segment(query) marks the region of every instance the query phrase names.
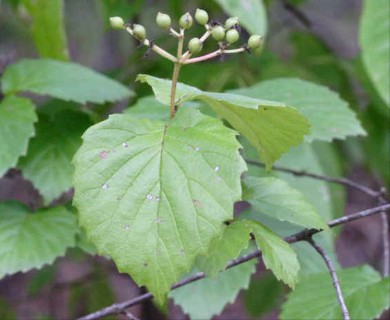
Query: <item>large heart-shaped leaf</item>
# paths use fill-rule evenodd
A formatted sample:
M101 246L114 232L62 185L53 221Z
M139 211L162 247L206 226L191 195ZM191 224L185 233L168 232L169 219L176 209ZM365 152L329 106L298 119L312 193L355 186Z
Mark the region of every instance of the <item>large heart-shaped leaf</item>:
M179 83L177 89L177 103L180 104L186 101L197 99L204 101L219 115L226 120L238 131L247 138L250 143L259 151L261 157L269 169L283 153L288 151L292 146L299 145L303 140L304 135L309 132L309 125L305 117L296 110L278 102L255 99L240 95L208 92L204 92L196 88ZM171 81L158 78L146 75L139 75L137 79L143 82L147 82L152 88L158 101L169 105Z
M160 121L140 120L127 115L112 115L108 120L89 128L83 136L84 142L75 157L75 195L74 202L79 211L80 224L84 227L90 240L96 245L99 253L111 256L121 272L128 272L141 285L146 285L159 302L163 301L172 284L179 279L180 275L191 267L196 256L207 251L211 240L223 233L224 221L233 218L233 203L241 198L240 177L246 166L238 151L240 146L235 137L235 132L223 126L220 121L204 115L195 110L181 110L169 124Z
M364 0L364 6L360 29L360 41L362 48L362 57L369 76L375 87L384 101L390 106L390 18L389 14L390 8L390 4L388 0Z
M0 157L0 177L10 168L15 167L19 157L25 154L27 150L29 140L34 134L34 122L38 121L33 105L30 100L13 96L9 96L0 102L0 144L1 148Z
M56 207L38 210L37 212L32 213L22 204L15 202L2 202L0 206L0 278L8 274L12 274L20 271L24 272L34 268L39 268L48 263L52 263L56 257L64 255L67 248L75 245L75 236L78 231L75 216L63 207Z
M123 85L105 76L85 67L75 63L64 62L48 59L41 59L37 60L29 59L25 59L9 66L4 73L2 80L2 90L7 95L26 91L38 94L47 95L61 99L82 103L90 102L99 103L103 103L107 101L116 101L131 96L133 93Z

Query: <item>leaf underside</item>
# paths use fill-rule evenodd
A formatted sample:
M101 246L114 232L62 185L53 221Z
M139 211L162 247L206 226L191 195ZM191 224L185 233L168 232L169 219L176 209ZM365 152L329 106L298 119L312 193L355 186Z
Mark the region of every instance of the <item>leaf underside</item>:
M116 263L120 271L129 273L139 285L146 285L159 302L163 301L172 284L177 281L182 274L190 269L196 256L206 252L211 240L223 233L224 221L233 218L233 203L241 198L240 177L246 166L238 151L240 146L235 137L235 132L223 126L220 121L203 115L195 110L181 110L169 124L160 121L140 120L127 115L113 115L107 120L88 129L83 137L84 142L75 157L75 192L74 203L79 211L79 221L86 231L89 238L96 246L99 253L111 256Z

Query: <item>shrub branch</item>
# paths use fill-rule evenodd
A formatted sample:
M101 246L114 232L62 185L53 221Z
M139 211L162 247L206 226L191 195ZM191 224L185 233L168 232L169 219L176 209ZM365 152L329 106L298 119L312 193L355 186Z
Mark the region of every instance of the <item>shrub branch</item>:
M92 320L99 319L105 316L121 313L128 308L153 298L152 293L146 293L137 297L121 303L117 303L95 312L80 318L77 320ZM390 210L390 202L382 205L337 219L332 220L327 224L330 228L363 218ZM317 229L305 229L297 233L283 239L289 243L295 243L301 241L308 241L313 235L322 231ZM262 255L260 249L248 254L231 261L227 266L226 269L234 267ZM170 288L173 290L204 278L207 276L203 272L199 272L191 276L183 279Z

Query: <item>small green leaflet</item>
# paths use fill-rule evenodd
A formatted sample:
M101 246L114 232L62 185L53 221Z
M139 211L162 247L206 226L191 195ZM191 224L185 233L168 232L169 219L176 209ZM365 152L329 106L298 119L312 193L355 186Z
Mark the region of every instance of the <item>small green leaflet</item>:
M121 84L105 76L85 67L75 63L57 61L50 59L41 59L37 60L29 59L25 59L7 67L2 79L2 88L5 95L15 94L22 92L30 92L43 95L47 95L64 100L73 101L83 104L87 102L100 103L116 101L126 98L134 94L131 91Z
M292 78L283 78L265 81L244 89L233 90L232 93L244 95L254 98L275 100L283 102L297 109L309 120L311 127L310 134L305 137L306 141L311 142L315 140L319 140L331 142L334 139L344 139L348 136L365 135L365 132L358 120L355 113L349 108L347 103L343 100L334 92L325 87L303 80Z
M364 0L363 13L360 28L360 42L362 49L362 53L363 61L369 76L372 82L385 103L390 107L390 18L389 14L390 10L390 4L388 0Z
M15 202L1 202L0 207L0 279L8 274L12 274L18 272L25 272L34 268L39 268L46 264L52 263L56 258L65 254L66 249L75 245L75 236L78 229L75 216L62 206L39 210L36 212L32 213L22 204Z
M195 257L206 252L212 239L221 235L224 229L224 221L233 219L233 204L241 198L240 176L246 169L246 165L239 153L240 146L236 139L236 132L223 126L219 120L206 116L195 110L184 109L179 111L175 118L167 124L159 121L140 120L128 115L111 115L109 119L89 128L83 136L83 144L74 158L75 170L74 184L75 188L74 204L78 208L80 225L85 228L88 238L96 246L99 253L112 257L121 272L128 272L139 285L146 285L148 289L156 298L159 303L163 303L170 286L192 267Z
M299 145L303 140L304 135L309 132L309 125L305 117L296 110L278 102L255 99L239 95L219 93L205 92L201 91L196 88L179 83L177 89L177 100L179 104L189 100L198 99L203 101L209 105L217 114L228 121L232 127L245 136L252 145L256 147L262 159L269 169L281 155L289 150L293 146ZM137 79L142 82L147 82L152 88L156 96L157 100L164 104L169 104L171 81L161 79L146 75L139 75Z
M233 0L215 0L224 10L226 12L230 15L238 17L241 25L247 29L251 34L257 34L265 37L267 30L267 22L266 9L264 5L263 0L239 0L241 1Z
M63 5L63 0L23 0L23 3L32 18L32 34L39 53L43 57L68 61L69 58L63 15L64 10Z
M324 229L328 229L327 225L311 204L306 201L302 193L295 189L289 186L289 184L283 180L273 177L265 177L261 178L253 177L245 177L244 184L243 199L249 201L256 210L282 221L287 221L294 224L309 228Z
M196 264L198 268L209 276L214 277L222 270L224 270L228 262L239 257L240 253L248 247L250 229L246 225L246 224L240 221L234 221L234 222L225 227L223 234L219 237L212 240L209 250L207 251L207 255L198 257Z
M169 296L174 299L175 303L181 306L184 312L190 315L191 319L200 319L204 320L211 319L213 316L221 313L227 303L234 303L240 290L248 288L251 276L256 270L255 266L258 261L253 259L245 263L220 273L216 278L206 278L182 287L170 292Z
M350 313L351 319L374 319L378 318L384 310L390 306L390 278L381 279L380 274L368 266L346 269L337 271L340 282L342 292L348 309ZM289 294L287 302L282 307L281 319L285 320L294 319L310 320L321 319L342 319L341 311L329 273L325 272L308 276L301 279L295 291Z
M281 280L287 284L293 289L298 281L298 275L300 267L296 254L289 244L287 243L268 228L257 221L243 220L243 221L251 231L254 234L258 248L262 251L262 256L265 266L272 271L278 280Z
M57 198L64 192L68 191L72 186L72 180L74 168L71 162L74 155L81 144L81 135L91 124L87 115L80 112L66 110L58 112L51 118L42 114L40 115L36 130L36 136L31 140L26 157L20 159L18 166L22 171L23 176L31 181L41 194L43 196L45 204L49 204L53 200Z
M15 167L20 156L26 154L29 140L35 135L34 124L37 120L37 116L35 112L34 107L30 100L13 96L10 96L3 99L0 103L0 144L1 148L0 157L0 177L2 177L7 170L13 167Z

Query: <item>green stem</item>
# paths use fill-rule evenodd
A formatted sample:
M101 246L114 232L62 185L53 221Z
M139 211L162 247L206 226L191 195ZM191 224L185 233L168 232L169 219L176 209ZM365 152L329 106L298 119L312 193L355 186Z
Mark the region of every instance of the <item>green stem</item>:
M176 101L176 89L179 76L181 67L182 65L180 62L183 53L184 35L184 29L180 29L180 35L178 38L178 45L176 61L174 65L174 69L172 79L171 91L170 96L170 119L174 118L177 108L175 103Z

